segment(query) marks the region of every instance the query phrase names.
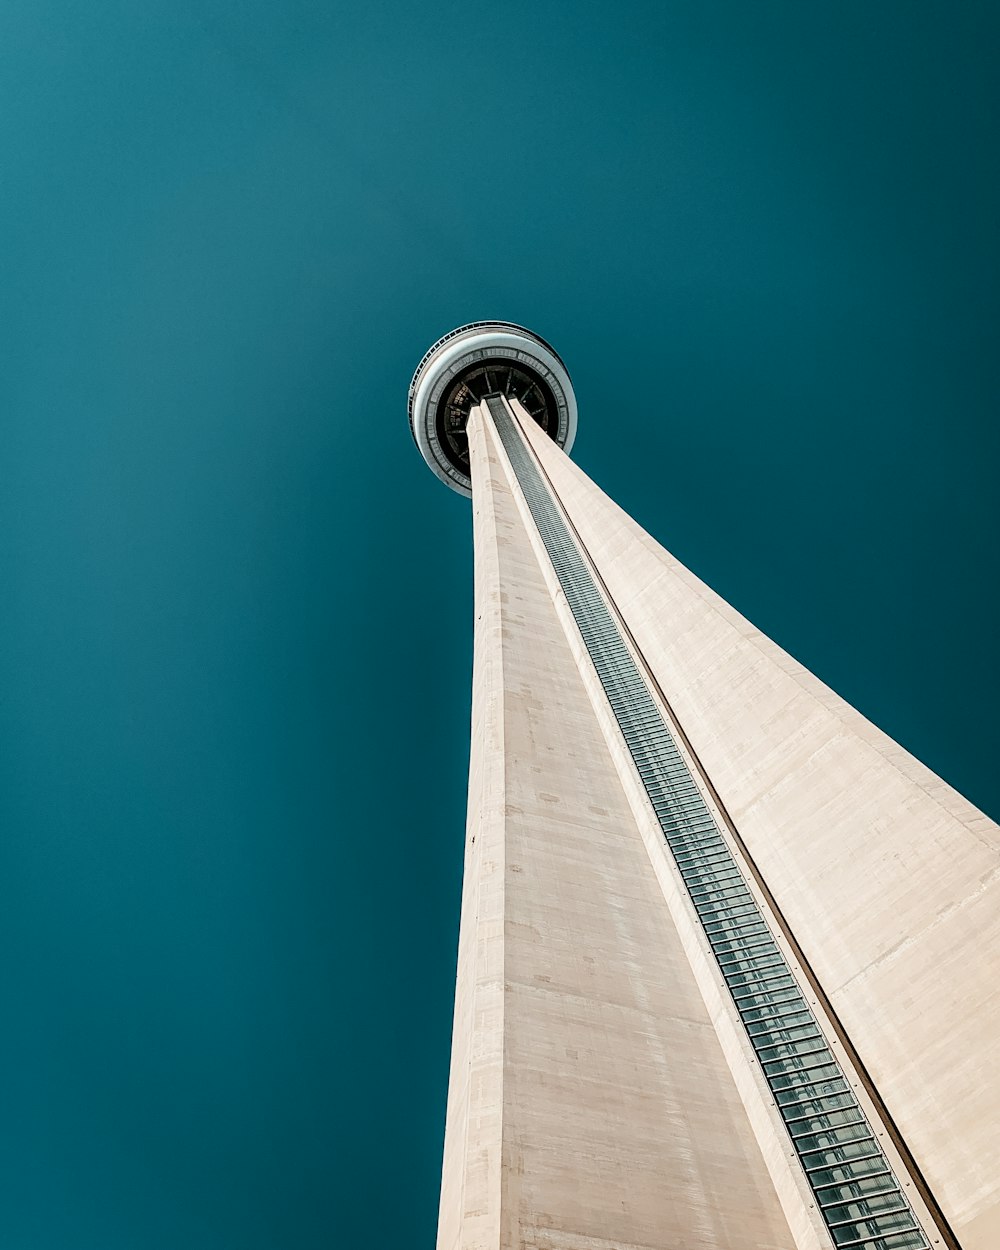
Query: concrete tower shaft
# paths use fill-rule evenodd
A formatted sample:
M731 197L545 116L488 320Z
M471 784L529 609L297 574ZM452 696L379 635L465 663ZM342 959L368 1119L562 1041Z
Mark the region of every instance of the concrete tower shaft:
M456 1002L438 1250L994 1250L1000 1242L1000 1087L981 1080L1000 1041L1000 1001L987 951L1000 948L1000 830L712 593L593 485L521 399L495 386L470 399L466 416L476 561L475 657L468 823Z

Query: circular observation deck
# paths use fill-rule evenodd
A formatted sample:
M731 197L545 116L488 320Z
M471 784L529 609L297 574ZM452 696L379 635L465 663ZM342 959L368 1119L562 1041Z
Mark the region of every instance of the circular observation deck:
M491 394L519 399L536 423L564 450L570 452L577 429L577 404L566 366L553 348L537 335L513 322L489 321L466 324L439 339L423 357L411 381L408 398L409 423L416 445L433 473L458 493L471 497L471 475L466 427L471 408Z

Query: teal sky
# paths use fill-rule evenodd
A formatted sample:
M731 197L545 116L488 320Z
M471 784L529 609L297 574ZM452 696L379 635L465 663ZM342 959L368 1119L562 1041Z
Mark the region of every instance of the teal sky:
M582 412L575 459L655 535L751 619L985 810L1000 815L996 414L1000 269L996 4L901 2L444 3L439 5L9 0L0 16L0 256L4 345L0 370L0 1003L0 1241L7 1250L256 1250L434 1245L457 934L471 663L471 548L468 504L432 479L410 443L404 410L409 374L432 339L467 319L523 321L555 344L573 375Z

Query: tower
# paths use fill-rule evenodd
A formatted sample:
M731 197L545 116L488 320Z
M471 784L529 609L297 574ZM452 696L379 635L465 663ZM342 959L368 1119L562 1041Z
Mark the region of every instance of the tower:
M1000 829L775 645L658 545L568 459L578 420L573 386L560 356L535 334L506 322L465 325L437 342L419 364L408 395L411 432L433 473L472 500L475 547L475 638L468 824L438 1250L989 1250L1000 1246Z

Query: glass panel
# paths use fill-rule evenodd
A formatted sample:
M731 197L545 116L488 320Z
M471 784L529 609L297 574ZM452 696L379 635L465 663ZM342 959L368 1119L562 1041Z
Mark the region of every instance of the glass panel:
M753 1001L768 1001L768 996L782 993L793 990L801 997L798 987L783 961L774 968L765 969L760 972L736 969L723 973L734 998L740 1002Z
M768 1027L783 1028L790 1025L803 1024L813 1019L811 1011L802 1004L802 999L796 996L787 1002L774 1005L756 1006L741 1011L741 1015L748 1031L752 1034Z
M787 1120L794 1119L798 1121L806 1117L816 1118L829 1116L846 1110L857 1111L857 1104L852 1093L846 1090L840 1092L818 1097L812 1096L809 1091L805 1091L789 1105L779 1103L780 1109Z
M831 1167L841 1162L848 1162L866 1159L873 1153L878 1153L878 1146L870 1136L864 1136L855 1141L818 1148L814 1150L801 1149L800 1154L808 1171L821 1166Z
M776 1071L774 1065L776 1061L782 1064L780 1071L786 1072L789 1060L801 1059L805 1060L829 1052L824 1040L818 1036L811 1038L806 1038L797 1042L770 1044L766 1047L759 1047L761 1062L767 1072ZM755 1045L758 1039L754 1039Z
M757 919L749 922L737 930L718 930L707 934L714 951L721 955L746 952L762 949L765 939L769 954L774 948L773 939L761 921Z
M822 1207L832 1206L878 1194L888 1190L898 1192L894 1177L887 1171L882 1173L860 1178L838 1184L815 1186L818 1198Z
M787 1025L778 1021L771 1021L762 1026L750 1031L754 1046L759 1052L770 1051L772 1047L800 1042L809 1039L820 1039L822 1036L810 1013L806 1011L804 1021L797 1023L792 1022Z
M755 908L734 908L732 915L723 915L717 910L709 916L705 915L699 907L697 909L708 939L714 942L728 938L742 938L746 940L768 937L774 945L771 933Z
M874 1150L869 1158L838 1162L827 1160L814 1159L809 1167L809 1178L814 1188L836 1183L845 1183L855 1179L876 1175L888 1175L886 1159L881 1153Z
M822 1065L815 1073L798 1080L791 1084L782 1077L776 1077L770 1085L780 1106L795 1103L838 1092L847 1092L848 1088L846 1080L834 1064ZM832 1067L834 1074L832 1078L827 1074Z
M801 994L790 973L786 971L777 977L773 977L766 983L755 981L741 983L741 977L727 978L734 1000L738 1003L740 1011L752 1010L757 1007L778 1006L794 1001L803 1001Z
M755 932L771 936L755 905L737 904L731 907L715 906L711 909L696 906L706 932L711 939L729 934L734 936L744 933Z
M762 972L770 968L785 968L786 966L782 957L774 951L773 946L767 941L760 948L764 953L759 959L727 954L723 954L718 957L718 964L730 975L735 972Z
M795 1146L798 1152L804 1156L811 1155L818 1151L832 1150L855 1145L860 1142L868 1143L864 1152L877 1148L870 1127L864 1119L857 1119L842 1126L803 1133L792 1133Z
M852 1246L862 1250L869 1241L876 1247L886 1244L880 1239L893 1231L910 1231L916 1229L916 1222L908 1211L899 1216L885 1216L840 1227L831 1229L836 1246Z
M849 1107L817 1110L807 1107L798 1106L794 1115L789 1111L785 1120L793 1137L799 1138L808 1133L816 1133L831 1129L839 1129L859 1120L865 1123L862 1113L856 1103L851 1103Z
M813 1054L802 1056L783 1056L770 1062L765 1055L762 1061L762 1068L773 1090L779 1092L803 1087L810 1083L817 1077L832 1079L841 1074L839 1068L827 1049L823 1048Z
M691 873L686 882L693 900L702 904L724 904L744 899L747 893L746 888L742 881L731 878L720 880L700 880Z
M846 1203L842 1203L823 1208L825 1218L832 1223L863 1217L903 1211L906 1211L906 1203L900 1191L896 1188L875 1196Z

